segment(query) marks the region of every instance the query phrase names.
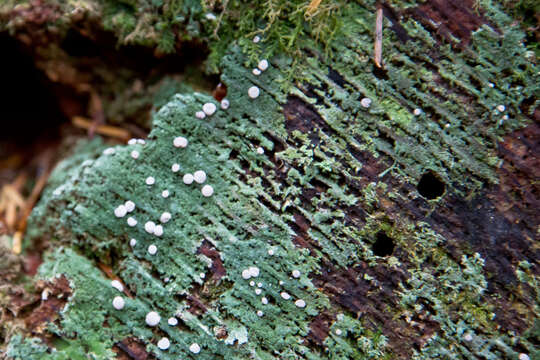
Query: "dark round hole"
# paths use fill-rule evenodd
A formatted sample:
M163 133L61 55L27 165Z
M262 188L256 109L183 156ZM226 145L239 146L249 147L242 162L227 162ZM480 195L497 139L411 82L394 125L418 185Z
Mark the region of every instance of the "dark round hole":
M417 187L419 194L428 199L435 199L439 197L444 193L445 189L445 185L437 175L430 171L422 175Z
M383 231L377 233L376 240L373 245L372 248L374 255L379 256L387 256L392 254L395 246L393 239L388 236Z

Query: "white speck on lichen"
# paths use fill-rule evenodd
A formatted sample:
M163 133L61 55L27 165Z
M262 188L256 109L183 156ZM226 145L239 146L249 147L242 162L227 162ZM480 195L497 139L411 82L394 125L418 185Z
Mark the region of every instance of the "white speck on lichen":
M124 288L121 282L115 279L111 281L111 286L121 292L123 292Z
M115 309L117 310L121 310L123 309L125 305L125 301L124 300L121 296L117 296L115 297L114 298L112 304Z
M128 226L133 227L137 225L137 221L136 219L132 217L128 217L127 222Z
M163 223L167 223L172 217L172 215L168 212L163 212L160 217L160 221Z
M183 180L184 184L188 185L193 183L194 179L193 175L189 173L188 173L183 176Z
M130 154L133 159L138 159L140 155L140 153L136 150L132 150Z
M177 172L180 170L180 165L176 163L174 163L171 167L171 171L176 173Z
M304 308L306 305L305 301L303 299L299 299L295 301L295 305L300 308Z
M115 153L115 149L113 148L108 148L104 150L103 153L105 155L113 155Z
M153 326L151 327L158 325L161 319L159 314L157 312L153 311L152 311L146 314L145 321L148 326Z
M195 117L199 119L204 119L206 117L206 113L205 115L204 111L198 111L195 113Z
M202 187L201 192L204 197L208 197L212 196L214 191L212 186L208 185L206 185Z
M179 136L177 137L175 137L173 141L173 146L177 148L183 148L187 147L188 143L188 141L185 137Z
M192 353L197 354L199 353L201 349L199 345L196 343L192 343L189 348L189 349Z
M129 242L130 246L134 247L137 243L137 240L133 238L129 240L131 241Z
M167 198L170 194L168 190L163 190L161 195L163 198Z
M267 303L268 305L268 299L266 297L262 297L261 300L262 304L266 305Z
M361 106L365 108L369 108L372 102L373 101L369 98L362 98L361 101Z
M256 150L257 154L262 155L264 154L264 149L262 147L258 147Z
M160 339L157 344L158 348L162 350L167 350L170 346L170 342L168 338L164 337Z
M296 269L292 271L292 276L295 278L299 278L301 276L301 272L298 270Z
M150 176L146 178L145 182L147 185L151 185L155 184L155 178L151 176Z
M259 268L254 266L250 267L248 268L250 269L248 269L251 276L252 277L258 277L260 272Z
M228 99L223 99L222 101L221 99L220 105L222 110L226 110L230 107L230 103Z
M153 234L155 229L155 223L151 221L149 221L145 223L144 228L147 233Z
M281 292L280 295L284 300L289 300L291 298L290 294L289 294L286 292Z
M127 210L125 206L123 205L119 205L114 211L115 216L119 218L123 217L127 214Z
M257 86L253 86L248 89L248 96L252 99L253 99L257 98L260 94L260 90Z
M216 112L217 108L215 104L208 102L210 103L205 103L203 106L203 111L206 115L210 116L212 115Z
M151 244L148 248L148 250L147 250L150 255L155 255L157 252L157 246L153 244Z
M193 177L195 181L196 182L200 184L204 183L205 182L207 177L205 172L201 170L198 170L194 172Z
M127 212L129 213L133 211L134 211L135 207L135 203L133 201L129 200L127 201L126 201L124 205L126 209Z
M268 69L269 64L267 60L264 59L260 61L259 60L258 67L261 71L266 71L264 70Z
M158 236L158 237L163 235L163 227L160 225L156 225L154 231L154 235Z
M171 326L176 326L178 324L178 320L174 317L170 317L168 320L168 324Z
M261 39L258 35L257 35L253 37L253 43L259 43Z
M262 73L261 72L258 68L254 68L252 71L253 75L258 76Z
M422 114L422 110L420 108L416 108L415 110L414 108L413 114L416 116L418 116Z
M263 311L259 310L257 312L257 316L262 317L264 315Z

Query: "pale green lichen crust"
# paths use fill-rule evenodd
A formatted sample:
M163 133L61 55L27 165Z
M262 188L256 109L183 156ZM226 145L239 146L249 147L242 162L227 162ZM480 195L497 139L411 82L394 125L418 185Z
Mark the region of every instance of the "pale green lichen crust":
M510 264L516 282L501 285L486 264L494 258L487 248L459 236L429 216L453 201L444 197L425 202L413 186L427 169L435 172L446 184L445 197L473 196L499 182L497 140L530 122L519 106L538 92L538 69L526 58L520 31L493 2L480 2L497 31L486 24L472 33L468 52L437 42L429 31L411 18L400 23L411 39L401 44L391 32L385 36L386 72L383 80L374 75L370 61L374 2L350 3L342 14L346 30L330 44L340 56L334 59L308 52L295 67L297 82L289 83L292 60L287 54L269 59L270 68L254 76L249 56L233 43L221 63L223 81L228 85L228 110L205 94L176 94L154 115L153 128L146 142L105 148L100 139L80 145L76 155L58 166L32 219L28 240L50 233L54 247L40 270L40 278L67 277L73 292L58 321L48 326L53 344L41 343L37 338L16 336L11 341L7 355L19 359L114 358L114 345L132 337L160 359L321 359L499 359L537 356L538 302L536 269L523 255L518 265ZM519 332L498 322L502 302L509 305L525 331ZM386 256L378 256L372 245L381 233L392 239L396 250ZM120 294L97 265L107 264L130 292ZM206 182L185 184L183 175L205 170ZM207 103L214 103L219 111L202 119L194 116ZM135 210L122 216L114 210L129 200L135 202ZM146 315L153 310L162 318L156 327L147 326ZM163 235L150 234L144 226L150 221L163 227ZM125 306L117 310L112 305L115 296L123 296ZM156 345L163 336L170 340L170 347L163 350ZM212 185L213 195L203 197L202 186ZM189 140L186 147L174 143L179 135ZM432 60L428 51L437 45L438 59ZM171 213L171 220L160 224L162 213ZM512 288L511 300L500 296ZM170 317L177 317L178 325L167 324ZM260 92L247 92L255 85Z

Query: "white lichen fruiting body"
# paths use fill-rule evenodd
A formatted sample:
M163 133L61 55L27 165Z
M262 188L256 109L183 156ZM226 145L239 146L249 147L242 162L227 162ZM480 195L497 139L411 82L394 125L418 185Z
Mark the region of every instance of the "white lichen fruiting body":
M530 360L530 359L529 355L528 355L524 353L520 353L518 357L519 360Z
M262 317L264 315L263 311L259 310L257 312L257 316Z
M164 337L160 339L157 344L158 348L162 350L167 350L170 346L170 342L168 338Z
M201 170L198 170L194 172L193 177L195 181L196 182L200 184L204 183L205 182L207 177L205 172Z
M294 278L298 278L302 275L301 274L299 270L296 269L292 271L292 275Z
M137 144L137 139L133 138L128 141L128 145L133 145Z
M281 292L280 295L284 300L289 300L291 298L290 294L289 294L286 292Z
M183 148L187 147L188 143L188 141L185 137L179 136L178 136L174 138L173 142L173 146L177 148Z
M204 185L201 190L201 192L204 197L208 197L212 196L214 191L212 186L208 185Z
M250 269L244 269L241 274L242 278L246 280L251 278L251 274L249 270Z
M506 109L505 105L501 105L503 104L497 106L497 110L500 112L504 112Z
M167 190L163 190L161 194L162 197L164 198L168 198L170 194L171 193Z
M263 292L262 291L260 288L256 288L255 290L255 294L258 295L259 295Z
M260 273L260 272L259 268L255 266L252 266L248 269L251 276L252 277L258 277Z
M295 305L300 308L304 308L306 305L305 301L303 299L299 299L295 301Z
M175 173L179 171L180 169L180 165L176 163L174 163L171 167L171 171Z
M372 102L373 101L369 98L365 97L366 98L362 98L360 104L361 102L361 106L365 108L369 108Z
M172 215L168 212L163 212L160 217L160 222L163 223L167 223L172 217Z
M192 343L189 348L189 349L192 353L197 354L199 353L201 349L199 345L196 343Z
M335 332L336 335L340 336L342 334L342 330L340 329L336 329Z
M123 205L119 205L114 211L114 215L119 218L123 217L127 214L127 210L125 206Z
M252 41L254 42L252 43L259 43L261 39L257 34L256 36L254 36Z
M188 173L183 176L183 180L184 184L188 185L193 183L194 179L193 175L189 173Z
M258 76L262 73L261 72L258 68L254 68L252 71L253 75Z
M204 111L198 111L195 113L195 117L199 119L204 119L206 117L206 113L205 115Z
M147 233L152 234L154 233L155 227L156 226L154 222L150 221L149 221L145 223L144 228Z
M155 244L151 244L150 246L149 244L148 250L147 250L150 255L155 255L157 252L157 246Z
M137 139L137 143L143 145L145 144L145 140L143 139Z
M258 67L261 71L264 71L268 69L269 65L268 61L266 59L264 59L260 61L259 60Z
M108 148L104 150L103 153L105 155L113 155L115 153L115 149L113 148Z
M171 326L176 326L178 324L178 320L174 317L170 317L167 322Z
M123 292L124 288L121 282L115 279L111 281L111 286L117 290L121 292Z
M262 297L261 300L262 304L266 305L267 303L268 305L268 299L266 297Z
M222 99L220 103L220 106L222 110L226 110L230 107L230 103L228 99Z
M248 89L248 96L252 99L253 99L257 98L260 94L260 90L257 86L253 86Z
M268 251L268 255L273 256L275 252L274 251L273 249L269 249Z
M130 154L133 159L138 159L140 155L139 151L136 150L132 150Z
M158 237L163 235L164 230L163 229L162 225L156 225L154 231L154 235L158 236Z
M416 116L418 116L422 114L422 110L420 108L416 108L415 110L414 108L413 114Z
M256 286L255 285L255 282L254 281L250 281L249 285L252 287Z
M151 185L155 184L155 178L151 176L150 176L146 178L145 182L147 185Z
M128 226L132 227L136 226L138 222L137 221L136 219L132 217L128 217L127 222Z
M258 147L256 150L257 154L262 155L264 154L264 149L262 147Z
M145 321L148 326L153 326L151 327L158 325L161 319L159 314L157 312L153 311L152 311L146 314Z
M112 302L113 307L117 310L121 310L124 308L125 304L125 303L124 299L120 296L115 296Z
M134 247L135 245L136 247L137 241L137 240L133 238L129 240L131 241L129 242L130 246Z
M210 103L205 103L203 106L203 111L206 115L210 116L212 115L216 112L217 108L215 104L208 102Z
M135 203L133 201L129 200L125 202L124 206L126 209L128 213L129 213L135 210Z

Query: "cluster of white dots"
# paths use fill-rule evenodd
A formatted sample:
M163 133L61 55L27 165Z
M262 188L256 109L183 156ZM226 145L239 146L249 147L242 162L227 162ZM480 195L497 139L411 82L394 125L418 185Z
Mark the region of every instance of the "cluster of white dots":
M253 278L257 278L260 274L260 269L255 266L251 266L241 271L241 277L245 280L249 280ZM261 281L256 283L252 279L249 283L250 286L253 287L257 286L254 291L256 295L261 295L263 291L262 289L264 285ZM301 299L296 299L294 303L298 308L305 308L306 304L305 300ZM280 297L284 300L289 300L293 297L287 292L283 290L280 294ZM301 278L301 273L299 269L294 269L291 273L292 277L296 279ZM264 296L261 297L261 303L266 306L269 302L268 298ZM260 317L264 316L264 311L259 310L255 313ZM274 255L274 250L269 248L268 253L270 256ZM283 281L279 281L279 285L283 285Z
M173 216L170 212L165 211L160 215L158 224L150 220L145 222L143 228L146 233L159 237L163 236L164 230L163 225L169 222ZM204 184L207 179L207 175L205 171L201 170L196 170L193 174L187 173L183 175L182 180L186 186L194 182L198 184ZM124 203L117 206L114 210L114 214L116 218L122 218L136 210L136 205L133 201L129 200ZM158 326L161 320L160 315L155 311L151 311L146 314L145 319L146 324L151 327ZM205 103L202 108L203 118L214 114L218 107L212 103ZM127 305L123 296L115 296L112 301L113 308L117 310L122 310ZM172 145L176 148L186 148L188 145L188 140L184 137L178 136L173 139ZM168 350L171 344L169 338L163 337L157 343L157 347L162 350ZM214 190L211 185L206 184L201 187L201 192L204 197L209 197L213 195ZM111 280L111 286L120 292L124 292L124 286L119 280ZM201 350L200 344L192 343L189 347L189 351L194 354L198 354ZM158 248L156 244L150 244L147 249L148 255L154 255L158 253ZM150 188L156 184L156 178L152 176L148 176L144 181ZM137 225L138 221L130 215L127 219L128 226L133 227ZM128 141L129 145L145 144L144 139L132 139ZM141 156L141 152L134 148L130 153L131 158L137 159ZM171 167L172 172L176 173L181 171L181 165L175 162ZM166 322L171 326L177 326L178 320L174 317L170 317ZM225 110L230 106L229 102L226 98L221 101L221 108ZM116 153L115 148L109 148L102 151L106 155L112 155ZM171 194L168 189L164 189L161 193L162 198L168 198ZM137 246L137 239L131 238L128 244L132 247ZM200 277L204 278L205 274L201 272Z
M172 218L172 214L164 211L159 218L160 225L151 220L144 222L144 229L146 233L160 237L164 232L163 225L169 222ZM197 170L192 173L184 173L181 178L184 184L189 185L193 183L204 184L208 178L204 170ZM134 211L136 207L134 202L130 200L118 206L113 210L116 217L121 218ZM201 111L197 111L195 116L200 119L213 115L217 110L217 106L211 102L203 104ZM260 269L256 266L250 266L242 271L241 275L244 280L256 279L260 274ZM162 317L155 311L151 311L146 314L145 319L146 324L151 327L159 326ZM173 147L178 148L186 148L189 142L185 137L179 136L173 139ZM253 71L254 75L259 75L269 67L268 60L261 60ZM116 310L122 310L125 306L125 299L121 296L116 296L111 303ZM254 288L255 295L262 295L264 283L252 280L248 283ZM168 350L171 344L169 338L163 337L157 343L157 347L162 350ZM260 95L260 89L256 86L251 86L247 92L248 98L255 99ZM202 196L208 197L213 195L214 190L211 185L206 184L201 187ZM189 347L189 351L194 354L198 354L201 350L200 344L192 343ZM117 280L113 280L110 285L122 293L124 289L122 283ZM155 255L159 248L154 244L150 244L147 249L148 254ZM145 180L145 185L152 186L156 184L156 179L152 176L148 176ZM294 304L299 308L306 308L306 302L302 299L295 299ZM182 168L180 164L175 163L170 166L173 173L181 172ZM279 296L284 300L291 300L292 296L287 291L282 291ZM167 319L168 326L175 326L179 323L175 316ZM228 99L223 99L220 104L222 110L228 109L230 105ZM131 145L140 144L144 145L144 139L132 139L127 143ZM301 271L295 268L291 273L292 278L297 279L301 277ZM138 159L142 154L137 150L132 150L129 155L134 159ZM137 220L130 216L127 221L129 226L137 226ZM370 107L371 99L363 98L361 106ZM166 189L161 192L162 198L169 198L170 190ZM103 152L108 155L115 154L115 148L109 148ZM129 240L130 247L135 247L138 243L134 237ZM266 305L270 302L266 296L261 296L261 304ZM265 316L263 310L257 310L255 314L259 317ZM261 146L255 150L260 155L264 154L264 150ZM267 252L271 257L276 252L271 247ZM257 43L262 39L256 35L252 42ZM201 273L200 278L205 279L205 274ZM283 286L283 280L278 283Z

